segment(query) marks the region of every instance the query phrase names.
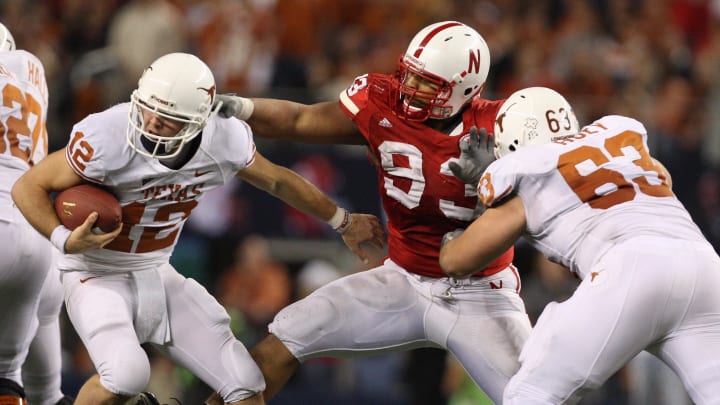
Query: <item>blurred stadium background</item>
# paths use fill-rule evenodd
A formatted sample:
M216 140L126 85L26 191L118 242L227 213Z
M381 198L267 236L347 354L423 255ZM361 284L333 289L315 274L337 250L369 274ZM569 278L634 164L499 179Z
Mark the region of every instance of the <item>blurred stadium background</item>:
M1 0L0 19L14 34L18 47L34 52L44 63L50 89L49 131L51 151L64 147L73 123L87 115L128 99L143 68L160 55L174 51L192 52L206 61L215 73L218 91L312 102L332 99L358 75L368 72L393 72L398 58L415 32L431 22L457 19L474 27L487 39L493 60L484 98L504 98L518 88L541 84L561 91L575 107L581 124L610 113L630 115L644 122L650 133L651 151L667 166L674 179L674 191L718 250L720 241L720 0L101 0ZM364 269L327 226L281 205L278 201L236 182L208 196L187 225L173 259L179 270L203 283L231 311L237 336L250 347L265 333L265 326L278 309L335 277ZM408 353L357 360L319 360L306 363L272 404L329 404L458 405L483 403L482 396L455 361L438 350L420 350ZM257 139L258 147L268 158L296 169L350 209L381 215L374 173L361 147L320 147ZM641 356L581 402L585 404L689 404L677 380L652 358ZM548 301L565 299L576 284L568 275L519 241L516 262L523 275L523 296L533 321ZM164 403L174 397L186 404L200 403L210 391L203 384L154 353L151 388ZM64 319L64 392L74 395L93 367L68 322Z

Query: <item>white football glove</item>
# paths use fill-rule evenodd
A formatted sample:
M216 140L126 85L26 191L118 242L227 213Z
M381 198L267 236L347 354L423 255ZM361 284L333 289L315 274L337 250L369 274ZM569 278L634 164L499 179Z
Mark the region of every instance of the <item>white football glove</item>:
M245 120L249 119L253 112L254 108L254 104L251 99L238 96L231 94L217 94L213 107L216 107L219 103L223 103L218 111L218 115L224 118L237 117L238 119Z
M482 174L485 170L495 159L493 151L494 147L494 136L487 133L486 129L482 128L478 131L477 127L473 125L468 133L459 140L460 156L457 161L451 161L448 165L454 176L467 184L477 185Z

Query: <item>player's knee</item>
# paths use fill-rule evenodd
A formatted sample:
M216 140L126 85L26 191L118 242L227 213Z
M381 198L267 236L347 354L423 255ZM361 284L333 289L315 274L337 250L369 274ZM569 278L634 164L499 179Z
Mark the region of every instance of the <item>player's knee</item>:
M220 349L225 368L231 372L228 374L234 376L233 381L229 381L217 391L224 398L226 403L231 403L246 399L265 390L265 381L260 369L250 356L247 350L242 343L233 338L228 340Z
M329 332L327 328L333 325L340 325L340 313L335 305L325 296L318 294L314 294L283 309L276 315L273 321L269 326L269 331L280 339L288 346L296 344L305 344L316 341Z
M577 390L570 390L570 392L558 392L563 390L556 392L549 392L550 390L535 386L526 382L523 382L512 378L503 393L503 404L514 405L525 405L530 403L537 404L575 403L581 398L581 391Z
M26 398L25 392L22 386L21 386L16 382L12 380L5 378L0 378L0 397L6 396L11 397Z
M116 348L113 358L98 370L100 375L100 380L103 387L114 394L127 395L136 395L143 391L149 383L150 375L150 363L147 355L141 347L135 344Z
M502 403L511 405L515 404L519 405L523 405L531 401L534 403L548 403L549 396L540 390L528 386L524 386L520 384L513 384L512 381L506 388L503 394L503 399Z

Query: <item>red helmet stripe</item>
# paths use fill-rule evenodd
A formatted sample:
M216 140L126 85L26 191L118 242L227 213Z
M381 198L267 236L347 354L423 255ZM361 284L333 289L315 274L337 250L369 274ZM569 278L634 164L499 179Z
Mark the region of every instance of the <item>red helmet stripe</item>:
M468 75L467 71L462 71L464 72L460 72L460 75L461 79L466 78L464 77ZM451 83L450 81L450 85L454 86L454 85L458 83L454 80Z
M428 42L439 33L444 30L451 27L462 25L461 23L457 22L451 22L444 24L437 27L429 33L420 43L413 55L414 57L418 58L421 54Z

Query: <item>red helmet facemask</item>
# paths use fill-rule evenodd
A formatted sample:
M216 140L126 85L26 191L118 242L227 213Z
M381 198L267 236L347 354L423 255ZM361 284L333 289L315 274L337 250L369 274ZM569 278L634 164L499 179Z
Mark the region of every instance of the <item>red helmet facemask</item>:
M480 34L469 26L456 21L442 21L425 27L414 36L399 62L399 66L392 79L391 88L389 92L391 109L400 117L412 121L424 121L428 119L448 119L461 112L483 89L490 66L490 56L487 44Z
M390 95L393 112L401 118L412 121L424 121L428 119L444 119L450 117L453 108L445 105L452 95L452 84L439 77L422 71L406 62L406 58L401 56L398 64L398 68L393 76ZM420 90L416 86L406 84L412 75L434 86L437 90Z

